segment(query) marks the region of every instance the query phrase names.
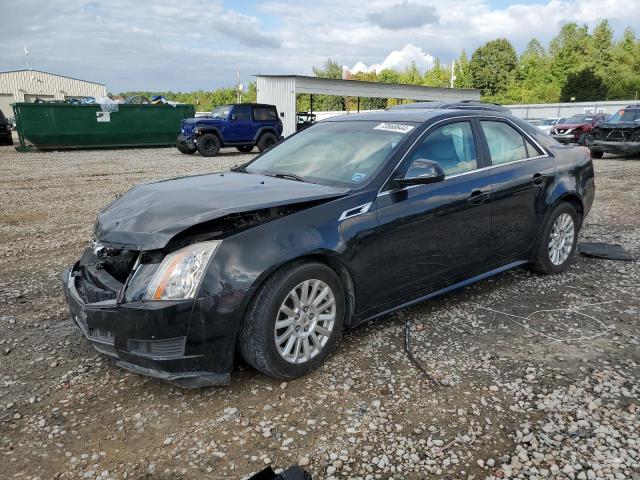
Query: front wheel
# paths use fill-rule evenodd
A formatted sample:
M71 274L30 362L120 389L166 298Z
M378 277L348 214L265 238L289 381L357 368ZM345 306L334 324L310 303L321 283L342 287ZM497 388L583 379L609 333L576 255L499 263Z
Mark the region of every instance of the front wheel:
M210 133L202 135L197 142L197 149L201 156L210 157L217 155L221 147L220 141L217 135Z
M554 209L549 216L541 234L534 260L531 265L533 271L544 274L557 274L566 270L576 247L579 228L579 218L575 207L569 203L563 202Z
M176 147L182 154L186 154L190 155L195 153L197 150L197 148L189 148L185 146L178 144L177 143Z
M284 267L272 275L259 290L247 311L240 330L239 339L239 349L244 359L253 367L265 374L278 379L291 379L305 375L317 369L332 351L341 334L345 313L345 298L341 282L335 272L324 264L297 262Z

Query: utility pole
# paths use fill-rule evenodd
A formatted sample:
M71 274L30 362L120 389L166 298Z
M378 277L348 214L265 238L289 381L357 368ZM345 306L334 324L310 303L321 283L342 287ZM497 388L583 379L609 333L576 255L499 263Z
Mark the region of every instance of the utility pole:
M236 94L237 92L237 103L241 103L241 90L240 79L239 68L237 71Z
M452 63L451 67L451 71L450 88L454 89L454 81L456 80L455 71L455 60L453 60Z
M24 48L24 52L26 56L26 65L28 70L30 70L29 59L29 51L27 47L25 45Z

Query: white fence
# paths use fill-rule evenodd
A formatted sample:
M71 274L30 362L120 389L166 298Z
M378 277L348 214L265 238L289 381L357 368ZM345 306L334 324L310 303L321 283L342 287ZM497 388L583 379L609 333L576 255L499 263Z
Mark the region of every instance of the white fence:
M615 113L619 109L631 104L638 104L640 101L634 100L621 100L619 101L577 102L566 103L542 104L504 105L510 109L514 116L527 120L538 120L546 118L566 118L576 114L594 113L603 112L609 114Z

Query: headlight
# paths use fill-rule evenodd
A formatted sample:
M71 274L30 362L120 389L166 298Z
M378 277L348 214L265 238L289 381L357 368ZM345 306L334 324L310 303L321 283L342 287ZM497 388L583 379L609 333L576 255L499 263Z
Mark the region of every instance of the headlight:
M208 241L194 244L167 255L164 259L151 280L144 297L145 300L167 300L192 299L196 294L202 278L212 256L222 241Z

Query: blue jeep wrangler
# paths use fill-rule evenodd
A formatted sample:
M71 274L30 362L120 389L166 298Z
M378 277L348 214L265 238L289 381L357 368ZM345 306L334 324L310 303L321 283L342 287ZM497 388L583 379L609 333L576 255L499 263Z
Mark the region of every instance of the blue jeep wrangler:
M181 153L192 154L197 151L203 156L213 156L217 155L221 147L235 146L240 152L249 153L256 145L261 152L270 147L282 139L283 126L275 106L263 104L237 104L233 105L223 105L213 109L210 116L186 119L181 121L181 132L177 139L176 146Z

